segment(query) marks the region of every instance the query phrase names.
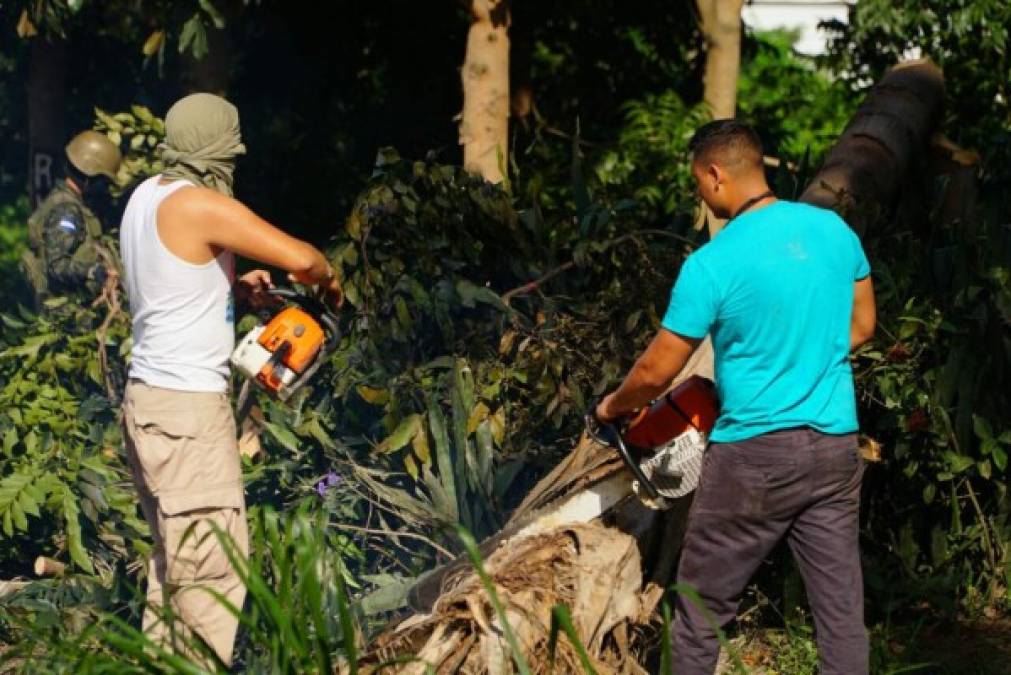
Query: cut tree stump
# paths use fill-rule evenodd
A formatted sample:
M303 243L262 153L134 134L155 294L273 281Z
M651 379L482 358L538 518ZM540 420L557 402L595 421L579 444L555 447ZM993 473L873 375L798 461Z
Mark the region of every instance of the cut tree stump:
M691 498L681 499L670 511L650 511L635 497L622 500L601 517L590 522L553 522L550 511L528 519L549 504L564 502L589 486L627 472L614 451L583 436L572 452L532 489L501 532L482 545L485 565L525 659L534 673L549 671L548 641L552 607L560 602L568 607L577 633L598 674L648 673L644 658L656 649L657 607L673 579ZM897 65L871 90L802 196L801 201L838 210L860 234L874 215L894 207L903 178L927 152L928 140L939 117L944 94L943 76L939 68L924 59ZM431 612L412 615L380 633L359 662L364 673L378 672L378 665L397 657L417 657L412 664L382 667L382 672L422 673L428 663L439 673L500 674L516 672L503 627L480 580L468 565L457 565L439 579L431 598ZM555 672L582 672L576 651L564 636L560 636L555 657ZM683 376L695 373L706 358L695 358Z

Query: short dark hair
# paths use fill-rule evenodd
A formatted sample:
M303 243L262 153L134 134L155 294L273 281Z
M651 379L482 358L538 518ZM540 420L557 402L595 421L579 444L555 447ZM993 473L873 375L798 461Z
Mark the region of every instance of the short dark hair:
M751 126L734 119L720 119L708 123L697 129L689 142L688 148L692 156L692 161L710 162L720 164L731 169L753 167L761 168L763 155L761 140L757 133Z

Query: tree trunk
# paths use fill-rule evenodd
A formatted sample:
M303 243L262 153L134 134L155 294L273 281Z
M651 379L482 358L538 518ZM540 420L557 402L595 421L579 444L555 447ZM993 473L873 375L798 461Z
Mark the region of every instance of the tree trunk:
M943 72L929 60L915 60L900 64L891 69L869 93L852 118L834 147L828 153L822 166L800 197L800 201L838 210L860 236L882 209L892 205L903 180L910 168L924 165L928 152L928 141L931 131L937 122L944 96Z
M704 79L704 100L710 109L713 119L734 118L736 109L736 93L740 62L741 28L741 12L744 0L696 0L700 15L702 32L705 40L706 56Z
M691 497L682 499L668 511L652 511L635 497L617 501L611 491L631 479L615 452L584 436L570 454L537 485L517 509L502 532L481 545L485 569L492 580L505 615L527 661L535 673L546 669L552 606L560 602L569 608L575 629L598 673L646 673L647 666L635 664L648 650L649 627L662 596L672 582ZM943 76L935 65L922 61L898 65L872 90L801 199L809 203L847 209L849 214L864 214L890 208L896 199L902 174L912 168L909 159L925 148L943 100ZM413 655L433 665L437 673L514 673L501 621L480 581L467 565L458 565L436 580L430 611L412 616L379 635L362 661L363 672L375 672L376 665L396 656ZM584 519L567 508L574 497L594 492L614 505L602 518ZM576 652L566 639L559 639L555 658L562 672L581 672ZM416 662L398 672L425 672Z
M706 52L706 59L704 75L704 99L714 120L735 117L737 83L740 67L741 27L741 12L744 0L697 0ZM712 239L728 221L716 217L707 206L703 204L704 219ZM708 341L704 348L710 349Z
M509 0L471 0L470 7L472 22L468 35L465 61L461 73L464 100L459 131L459 142L464 148L464 169L479 174L492 183L502 182L508 165L508 121L510 106L509 83L509 35L510 15Z
M39 35L32 38L30 62L27 86L29 129L29 191L33 206L46 196L60 174L67 136L65 125L68 53L66 40L54 35L47 36Z

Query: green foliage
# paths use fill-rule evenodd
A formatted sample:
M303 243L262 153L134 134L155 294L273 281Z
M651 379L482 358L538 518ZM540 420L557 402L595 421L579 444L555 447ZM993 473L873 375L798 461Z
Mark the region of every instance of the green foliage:
M857 100L843 83L816 69L813 59L793 55L791 51L796 36L785 32L755 33L745 44L738 86L738 114L762 131L768 153L794 160L809 156L812 164L816 165L839 136L856 107Z
M448 121L460 103L442 91L460 56L457 43L419 44L389 37L450 25L456 9L405 6L388 18L369 5L271 6L285 35L236 22L236 98L259 151L241 164L239 186L258 210L303 230L352 208L329 249L347 284L341 346L309 387L287 404L261 400L267 461L245 464L255 555L243 572L251 591L239 653L246 668L276 671L330 671L354 642L353 632L374 627L366 613L396 608L413 575L462 549L440 526L462 524L480 537L493 530L531 482L570 447L589 399L619 378L655 330L680 260L703 239L690 227L695 200L685 160L686 141L701 122L695 26L681 7L626 7L602 1L515 5L516 79L536 82L536 108L516 124L513 174L507 191L486 184L431 156L412 162L383 150L371 178L359 171L378 145L394 142L410 150L454 142ZM923 6L869 0L854 7L854 21L834 50L835 83L790 52L787 35L753 35L744 52L738 106L784 159L820 156L852 111L856 91L923 34L948 72L953 129L988 151L987 211L954 223L920 210L869 228L880 306L882 337L856 355L864 427L888 448L884 467L868 472L866 540L872 600L903 606L915 598L952 611L993 609L1006 595L1009 584L1008 415L1009 309L1006 203L996 199L1007 135L1003 7L981 0ZM10 576L24 573L32 555L42 553L73 563L70 579L35 585L0 610L7 659L34 657L52 671L189 672L193 665L167 655L154 665L145 637L105 609L137 621L140 601L127 589L127 565L144 553L145 526L137 517L108 388L120 387L128 344L125 317L116 316L101 339L95 333L106 312L57 304L42 318L7 309L0 368L0 563ZM179 66L165 55L166 34L191 55L202 53L220 17L211 3L129 5L80 2L78 8L134 49L146 37L143 53ZM123 184L158 170L154 151L164 127L145 107L99 116L98 127L127 150ZM82 76L71 105L122 110L120 83L109 84L107 70ZM810 633L799 628L782 638L781 669L812 667ZM0 212L3 243L20 241L26 203ZM986 26L980 46L961 26ZM287 43L317 46L312 61ZM61 24L81 44L73 16ZM374 591L360 611L348 600ZM559 609L554 629L571 634ZM122 80L140 82L137 63ZM101 368L100 345L113 367Z
M935 212L930 237L917 232L921 215L914 211L889 226L882 222L866 246L873 254L880 318L878 339L857 354L856 369L864 409L864 427L893 450L886 456L885 475L869 481L882 487L868 492L876 548L893 550L899 565L880 566L870 583L893 595L896 575L908 580L907 592L927 595L941 610L972 612L1011 601L1007 589L1011 580L1011 524L1007 487L1011 446L1011 388L1011 348L1007 328L1011 323L1011 253L1006 227L1001 226L1007 196L999 196L962 219L945 221Z
M617 148L604 153L595 166L596 179L605 187L616 187L622 191L633 185L634 198L666 215L673 215L686 204L686 196L693 194L694 188L688 164L687 144L696 129L708 120L708 113L703 104L688 107L674 90L670 90L654 95L647 95L644 99L628 101L625 105L625 123L618 136Z
M23 297L27 290L21 277L19 262L22 254L27 248L27 219L29 214L28 199L23 195L16 203L0 206L0 296L7 298Z
M346 662L355 673L358 622L348 594L345 560L360 555L343 536L328 527L325 517L302 508L283 516L270 508L250 511L250 558L243 562L233 541L219 529L214 532L237 569L248 592L246 608L228 607L238 615L245 634L239 645L237 662L247 672L292 673L333 673L338 663ZM68 610L50 602L59 586L72 586L80 582L54 582L49 593L40 588L25 592L17 602L0 609L0 618L17 629L19 640L0 655L0 666L17 667L21 673L132 673L149 672L183 674L208 672L197 660L214 665L214 652L196 637L183 638L194 659L174 655L114 613L96 613L87 621L69 620L75 606L67 602ZM213 672L226 672L219 662ZM174 620L167 608L164 620Z
M146 106L132 105L129 112L108 113L100 108L93 109L96 119L94 128L102 132L122 149L123 159L117 176L116 185L112 186L112 196L121 196L138 182L149 176L160 173L164 167L157 150L165 135L164 121L154 115Z
M13 566L31 562L25 552L56 557L66 556L82 570L108 577L117 560L129 554L147 553L146 526L137 516L135 499L123 483L128 476L121 458L121 442L114 409L107 396L106 377L113 377L122 383L122 372L105 374L99 360L95 328L101 318L96 310L70 307L62 297L47 301L47 311L39 317L24 311L0 314L5 327L6 348L0 354L0 436L3 440L0 466L0 537L8 542L0 564L15 574L25 571ZM127 327L121 318L106 334L105 350L111 354L127 346Z
M35 30L41 29L44 34L54 34L66 37L69 30L82 14L91 19L94 15L84 10L100 11L97 3L86 0L34 0L30 2L15 3L23 6L23 14L31 23ZM192 12L178 28L178 53L191 53L196 60L204 58L208 53L207 28L221 29L225 28L225 18L212 0L190 0L183 12L188 10ZM122 24L119 28L125 31L130 29L125 27L139 19L153 19L165 22L176 21L181 14L178 8L179 3L163 1L142 8L129 3L117 3L106 18ZM150 36L142 48L145 55L149 56L162 49L164 42L164 27L155 31L162 36L154 41ZM250 0L244 0L244 4L249 4Z
M94 307L78 307L63 296L47 300L43 313L34 316L22 308L0 314L4 329L0 365L0 431L4 442L0 462L0 537L38 555L65 556L87 574L99 573L108 582L115 566L125 557L148 552L146 524L137 516L135 501L127 485L128 477L116 415L117 389L125 383L125 360L130 348L127 317L117 307L122 298L104 299ZM97 128L128 148L121 171L121 187L159 168L152 154L164 131L163 123L144 107L135 105L129 113L108 114L96 108ZM15 243L25 232L20 209L8 207L4 214L20 221L0 230ZM0 557L0 567L30 563L30 557L15 554ZM15 258L3 263L12 280L20 278ZM12 246L14 256L20 254L19 246ZM13 568L12 574L25 573L23 569Z

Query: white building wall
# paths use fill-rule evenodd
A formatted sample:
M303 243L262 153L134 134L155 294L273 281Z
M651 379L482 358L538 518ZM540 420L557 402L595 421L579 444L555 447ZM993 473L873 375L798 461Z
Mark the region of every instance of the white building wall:
M750 0L743 8L742 17L746 25L755 30L770 30L780 28L799 29L802 35L795 47L801 53L812 55L823 54L826 48L827 34L817 28L819 22L828 19L836 19L846 22L849 5L854 3L843 0Z

